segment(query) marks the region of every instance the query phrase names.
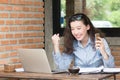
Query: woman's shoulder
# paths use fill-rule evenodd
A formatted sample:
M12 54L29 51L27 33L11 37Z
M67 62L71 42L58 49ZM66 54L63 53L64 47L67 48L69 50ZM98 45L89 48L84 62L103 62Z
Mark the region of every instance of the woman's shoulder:
M106 38L102 38L103 41L105 45L108 45L109 43Z

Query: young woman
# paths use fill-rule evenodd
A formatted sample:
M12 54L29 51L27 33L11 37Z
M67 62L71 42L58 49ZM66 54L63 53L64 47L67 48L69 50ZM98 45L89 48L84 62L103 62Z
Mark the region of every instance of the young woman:
M96 32L94 27L90 20L86 15L82 13L78 13L73 15L69 18L68 27L66 27L64 34L64 46L65 48L63 52L61 53L59 49L59 41L60 39L59 34L54 34L52 37L52 41L54 46L54 50L53 54L54 60L57 66L57 68L62 69L68 69L72 60L74 59L74 66L85 67L98 67L102 66L107 67L114 67L114 58L111 54L111 52L108 44L106 40L102 37L98 37L98 38L96 41L95 34Z

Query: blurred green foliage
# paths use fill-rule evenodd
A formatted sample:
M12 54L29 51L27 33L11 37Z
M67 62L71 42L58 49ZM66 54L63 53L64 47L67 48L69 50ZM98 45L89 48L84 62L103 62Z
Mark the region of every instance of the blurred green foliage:
M115 27L120 27L120 0L86 0L87 4L87 10L89 10L90 14L89 14L91 19L94 20L107 20L111 22L114 28Z
M89 12L89 17L93 20L103 20L110 21L112 23L113 27L120 27L120 0L86 0L87 4L86 7L88 11L89 9L90 14ZM66 0L61 0L61 10L65 13L66 6L65 3Z

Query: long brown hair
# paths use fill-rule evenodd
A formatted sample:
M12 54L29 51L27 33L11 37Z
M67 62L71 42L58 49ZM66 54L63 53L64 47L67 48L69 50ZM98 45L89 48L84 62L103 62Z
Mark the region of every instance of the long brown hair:
M82 21L84 25L87 25L85 26L89 25L90 26L90 30L89 28L88 33L92 42L93 46L94 49L95 45L95 34L96 32L94 27L90 20L85 14L81 13L78 13L73 15L69 18L68 22L68 26L65 28L64 33L64 44L65 50L63 51L67 54L71 54L74 50L73 45L74 40L76 40L72 34L71 32L71 28L70 23L76 21Z

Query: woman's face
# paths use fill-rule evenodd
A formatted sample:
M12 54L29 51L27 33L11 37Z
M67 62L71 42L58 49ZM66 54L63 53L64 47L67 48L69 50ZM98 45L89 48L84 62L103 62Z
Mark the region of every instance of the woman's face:
M74 21L70 23L72 35L79 41L81 41L85 39L88 35L87 30L91 29L90 28L88 24L87 26L85 25L84 25L82 21Z

